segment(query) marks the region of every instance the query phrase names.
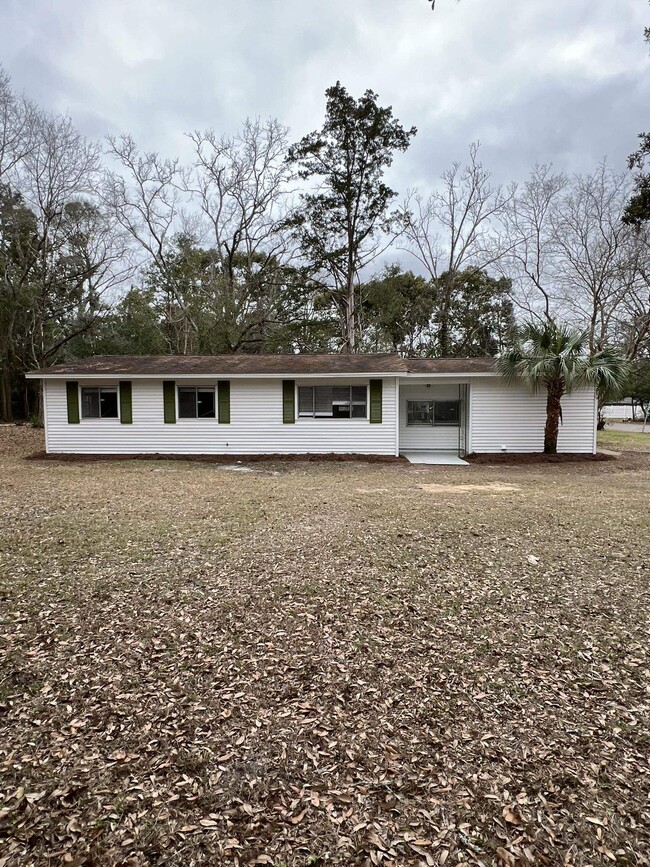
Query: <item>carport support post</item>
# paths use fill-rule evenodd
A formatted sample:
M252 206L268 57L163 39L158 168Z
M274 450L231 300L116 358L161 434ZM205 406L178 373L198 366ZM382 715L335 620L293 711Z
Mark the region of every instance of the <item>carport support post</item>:
M396 411L395 434L395 457L399 457L400 451L399 435L400 425L400 382L399 377L395 377L395 407Z
M458 438L458 456L464 458L467 453L468 447L469 402L468 398L469 392L469 384L459 384L459 415Z

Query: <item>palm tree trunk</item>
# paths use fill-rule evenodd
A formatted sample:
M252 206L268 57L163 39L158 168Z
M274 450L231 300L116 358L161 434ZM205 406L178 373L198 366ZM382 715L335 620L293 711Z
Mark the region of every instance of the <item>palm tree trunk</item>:
M544 454L556 454L560 420L561 418L561 399L564 392L564 388L562 382L552 382L547 387L546 421L544 439Z

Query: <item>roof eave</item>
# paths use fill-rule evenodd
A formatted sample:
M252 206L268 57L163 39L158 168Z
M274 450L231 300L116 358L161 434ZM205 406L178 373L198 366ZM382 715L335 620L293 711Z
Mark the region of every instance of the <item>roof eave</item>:
M342 377L365 378L399 377L406 374L400 371L390 372L383 371L351 372L342 371L338 372L301 372L289 371L270 373L234 373L222 371L217 371L210 373L172 372L174 371L142 374L120 371L96 373L73 372L61 373L52 373L45 371L32 371L24 375L28 379L46 379L69 380L73 378L82 379L162 379L168 377L176 379L243 379L250 378L273 379L289 378L294 379L311 377L328 378L338 378Z
M442 379L488 377L497 375L495 371L459 371L446 372L407 372L403 371L331 372L306 371L300 373L292 371L269 373L231 373L227 372L197 373L184 372L132 373L124 371L102 372L103 373L65 372L29 371L24 378L35 380L43 379L62 380L79 379L90 380L113 379L146 380L170 377L177 379L213 380L218 378L237 379L255 378L259 379L302 378L382 378L397 377L401 379L425 379L438 378Z

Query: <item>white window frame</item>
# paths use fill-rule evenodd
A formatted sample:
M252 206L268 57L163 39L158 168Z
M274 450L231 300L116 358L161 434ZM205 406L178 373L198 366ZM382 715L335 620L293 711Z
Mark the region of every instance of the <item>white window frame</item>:
M177 420L190 422L194 421L203 422L213 422L218 420L218 401L217 390L215 386L182 384L176 383L176 414ZM197 414L193 416L182 416L180 412L180 389L193 389L195 393L195 407ZM214 416L198 416L198 390L204 391L213 392L214 398Z
M78 385L79 397L79 421L120 421L120 405L119 386L82 385ZM116 393L117 414L114 416L102 416L101 411L101 391L113 392ZM83 395L84 391L98 391L99 416L88 416L84 415L84 406Z
M369 388L368 384L350 384L346 383L329 385L319 384L306 384L296 383L296 411L298 419L327 420L348 422L353 421L360 422L367 421L369 417ZM344 402L350 407L350 416L339 416L320 414L316 414L316 394L315 389L320 388L334 389L339 388L346 388L350 390L349 401ZM300 390L308 388L312 390L312 412L308 413L300 413ZM365 401L352 400L352 388L364 389L365 393ZM354 406L364 406L365 410L363 416L352 416L352 410Z

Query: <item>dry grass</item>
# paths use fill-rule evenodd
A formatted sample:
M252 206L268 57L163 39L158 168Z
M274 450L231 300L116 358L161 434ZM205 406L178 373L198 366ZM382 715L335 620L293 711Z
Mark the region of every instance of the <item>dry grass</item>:
M392 465L270 463L240 475L211 464L155 462L77 464L25 462L20 456L41 447L37 432L0 428L0 597L2 601L0 700L0 865L9 865L420 865L648 865L650 766L648 519L649 457L641 454L606 463L454 468ZM459 483L489 487L460 495L425 487ZM513 490L494 494L492 484L511 485Z

